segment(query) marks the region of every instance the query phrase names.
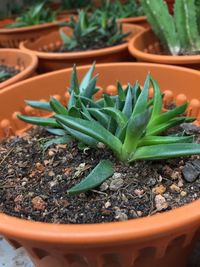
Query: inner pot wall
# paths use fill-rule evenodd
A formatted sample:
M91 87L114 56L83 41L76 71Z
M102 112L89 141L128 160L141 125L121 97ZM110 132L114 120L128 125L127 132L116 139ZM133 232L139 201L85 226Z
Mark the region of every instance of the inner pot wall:
M134 267L185 267L187 259L200 227L200 201L196 201L190 204L172 211L153 216L135 220L131 220L124 222L89 225L58 225L32 222L10 217L0 213L0 234L4 235L16 248L22 246L26 248L33 261L37 267ZM116 63L114 64L104 64L96 66L96 73L100 74L98 84L104 88L116 84L116 80L120 80L125 85L128 81L133 83L137 78L142 85L148 71L150 71L153 77L158 81L161 86L162 90L172 90L175 97L181 93L188 96L188 100L192 100L193 98L200 99L200 93L198 89L200 82L200 72L176 67L141 63ZM24 104L24 99L49 99L49 95L63 96L69 83L71 72L71 70L63 70L33 78L27 81L21 82L0 92L0 104L1 108L0 121L0 127L1 136L5 136L8 132L14 133L25 128L25 124L16 120L16 112L26 113L30 112ZM83 77L89 66L78 68L79 77Z

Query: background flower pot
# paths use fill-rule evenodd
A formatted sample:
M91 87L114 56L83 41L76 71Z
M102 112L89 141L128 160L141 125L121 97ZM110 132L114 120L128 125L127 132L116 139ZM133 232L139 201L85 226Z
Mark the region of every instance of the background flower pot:
M129 43L129 52L139 61L167 64L176 65L197 69L200 69L200 55L193 55L177 56L167 55L163 50L158 39L152 31L153 30L149 29L137 34Z
M56 70L65 68L70 67L74 64L81 65L91 64L96 59L97 63L108 62L125 61L130 58L128 50L128 41L122 44L107 48L99 49L88 51L59 53L55 53L51 52L56 48L58 48L61 46L62 42L58 31L55 31L50 34L46 36L42 37L34 42L27 41L20 44L20 49L27 51L32 51L38 56L39 60L39 72L44 72ZM128 24L123 24L123 32L131 32L129 39L137 33L144 30L144 28L140 26ZM70 29L66 27L62 29L67 33L70 34Z
M55 22L47 23L38 25L9 29L4 27L9 24L14 22L14 20L11 22L10 20L8 23L0 24L1 28L0 29L0 47L7 48L18 48L21 41L29 40L32 41L38 39L38 38L47 34L59 28L59 23L62 21L68 21L69 17L69 16L64 18L62 15L61 19Z
M175 267L186 267L186 262L200 227L200 201L196 201L181 208L154 216L123 222L88 225L58 225L41 223L14 218L0 213L0 234L4 235L14 247L25 247L37 267L69 267L73 266L82 267ZM124 84L128 82L132 83L137 79L142 85L149 70L152 75L159 83L168 96L177 103L187 95L190 102L188 113L192 115L199 114L200 106L200 93L199 89L200 73L193 70L170 66L142 63L115 63L97 65L95 72L100 74L98 84L107 91L119 80ZM49 95L55 95L64 102L66 101L66 88L69 84L72 69L66 69L36 77L12 86L0 92L0 105L2 109L0 116L0 135L5 137L9 133L18 133L26 128L26 124L16 119L16 115L19 111L24 114L33 114L33 110L28 108L23 99L49 99ZM78 74L81 79L89 66L78 67ZM192 103L196 103L195 107Z
M38 61L37 57L32 53L29 53L25 51L21 51L17 49L0 49L0 64L3 64L11 67L15 67L17 69L21 71L16 75L3 82L0 83L0 89L4 88L19 81L23 80L33 75L37 67Z
M141 26L145 28L149 28L149 22L148 24L147 20L145 16L137 16L139 17L134 17L124 18L118 19L119 22L126 23L135 24Z

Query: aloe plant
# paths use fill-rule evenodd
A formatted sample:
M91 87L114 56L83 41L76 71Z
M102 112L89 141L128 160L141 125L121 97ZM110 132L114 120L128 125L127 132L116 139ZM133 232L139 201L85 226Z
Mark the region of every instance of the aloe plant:
M41 24L55 21L56 19L56 12L55 12L50 9L45 7L45 2L43 2L34 5L30 7L29 8L26 12L24 12L21 16L17 17L16 22L12 24L5 26L8 28L14 28L23 27Z
M105 12L107 13L109 17L121 18L125 18L134 17L140 16L144 14L143 12L143 8L142 7L137 0L128 0L124 3L123 3L119 0L117 0L113 2L109 0L103 0L102 3L101 8L97 9L97 14L102 14L100 13Z
M79 13L78 21L76 21L74 17L71 17L70 22L64 24L72 29L72 35L68 36L61 28L60 31L60 35L63 42L63 47L62 45L61 51L74 51L89 50L107 47L113 46L124 42L125 37L130 33L123 33L121 25L119 26L115 18L109 18L106 13L102 13L100 18L95 14L89 15L82 9Z
M168 10L167 5L164 0L141 0L142 5L145 13L150 24L153 30L160 40L162 44L172 55L189 54L200 53L200 40L199 17L199 7L200 9L199 0L176 0L174 6L174 16L170 15ZM197 2L195 6L195 1Z
M52 140L50 144L57 143L66 143L76 139L81 144L96 149L103 145L112 151L118 160L131 164L131 162L138 160L157 160L196 154L200 154L200 145L193 143L193 136L173 135L163 135L163 133L171 128L184 122L193 122L195 118L182 116L188 107L187 103L163 113L162 108L162 95L159 86L149 73L146 78L143 91L137 81L134 85L129 84L124 91L120 82L117 85L118 94L115 96L110 96L106 94L98 100L94 102L94 96L98 89L96 85L97 76L92 77L94 67L94 63L79 85L75 66L73 70L69 88L70 98L67 107L62 105L57 99L51 98L49 102L31 101L26 101L27 104L34 108L50 111L54 114L49 118L36 117L17 115L20 119L28 123L48 127L47 129L51 134L55 134L57 138ZM68 190L68 194L74 194L86 191L99 185L106 179L112 175L114 171L112 164L109 160L103 160L95 167L89 175L78 184ZM149 93L150 85L152 85L154 92L153 98L149 99Z

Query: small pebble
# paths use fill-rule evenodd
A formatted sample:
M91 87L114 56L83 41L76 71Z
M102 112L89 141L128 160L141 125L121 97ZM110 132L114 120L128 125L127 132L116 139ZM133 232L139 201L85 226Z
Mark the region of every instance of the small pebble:
M184 179L188 182L193 182L197 179L200 174L200 170L199 170L194 166L190 163L187 163L184 167L182 171Z
M106 207L104 208L109 208L111 206L111 202L109 201L107 201L104 206Z
M180 195L183 197L187 196L187 192L183 191L181 191Z
M156 195L155 198L155 204L157 211L167 210L166 209L168 208L168 204L165 198L161 195Z
M138 197L142 197L144 193L144 190L142 189L135 189L134 192L134 194L138 196Z
M120 178L112 180L109 187L110 187L110 190L115 191L116 191L122 187L123 187L124 183L124 180Z
M179 188L176 184L172 184L170 187L171 191L173 192L180 193L181 190L180 187Z
M107 182L103 182L105 183L102 183L100 187L100 191L106 191L107 190L109 186L108 186Z
M165 186L161 184L162 185L157 186L152 189L152 192L155 194L162 194L166 192L166 187Z
M46 206L46 204L44 200L39 196L37 196L32 199L32 204L34 209L44 211Z

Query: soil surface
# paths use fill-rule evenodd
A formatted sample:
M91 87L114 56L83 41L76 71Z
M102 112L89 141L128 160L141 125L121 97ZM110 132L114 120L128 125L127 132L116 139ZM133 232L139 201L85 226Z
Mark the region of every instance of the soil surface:
M84 47L84 41L82 45L80 45L73 49L68 49L66 45L65 47L64 45L57 49L52 52L57 53L61 53L72 52L76 52L87 51L100 49L112 47L125 43L127 41L123 41L116 43L117 44L111 46L104 42L99 42L95 44L91 44L91 46Z
M19 73L20 71L14 68L15 67L10 67L6 65L0 64L0 83L8 79L9 79Z
M113 156L111 152L104 149L94 150L95 149L78 150L76 141L66 145L54 145L44 151L42 147L42 143L52 137L43 129L39 127L35 127L20 137L15 136L1 141L0 146L0 212L10 215L31 220L54 223L68 223L72 224L79 223L95 223L127 220L152 215L161 212L173 209L200 198L200 156L195 156L183 159L182 158L159 161L139 161L135 162L131 165L127 165L116 160ZM67 190L77 183L91 171L100 159L110 159L114 164L115 172L113 176L106 181L99 187L94 190L74 196L67 195ZM191 125L182 126L186 133L196 132L196 142L200 143L200 128ZM190 182L186 181L184 176L191 180Z

